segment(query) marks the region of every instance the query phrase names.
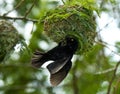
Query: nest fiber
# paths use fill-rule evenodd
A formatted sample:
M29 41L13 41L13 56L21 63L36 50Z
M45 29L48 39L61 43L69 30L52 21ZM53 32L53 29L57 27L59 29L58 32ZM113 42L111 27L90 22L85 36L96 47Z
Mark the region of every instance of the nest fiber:
M63 5L65 6L60 6L53 10L48 11L46 14L46 15L43 20L44 20L44 32L53 40L58 43L59 43L59 42L64 40L66 36L70 36L74 38L78 39L79 43L79 47L77 51L78 54L82 54L88 51L93 45L96 33L95 31L96 29L96 25L93 14L93 10L88 9L80 6L78 5L69 6Z
M20 38L20 37L17 31L10 22L9 22L5 20L0 20L0 62L2 62L6 56L6 54L7 56L9 52L10 53L14 48L14 47L18 42Z

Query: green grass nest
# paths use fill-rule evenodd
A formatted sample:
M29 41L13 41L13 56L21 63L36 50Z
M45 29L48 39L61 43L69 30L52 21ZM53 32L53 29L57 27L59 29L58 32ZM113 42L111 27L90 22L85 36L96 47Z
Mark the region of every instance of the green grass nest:
M13 50L15 45L17 44L20 39L20 37L17 31L13 26L12 23L11 23L8 21L4 20L0 20L0 62L2 62L7 55Z
M63 5L58 7L53 10L48 11L46 14L46 15L43 20L44 20L44 30L47 35L53 40L58 43L59 43L59 42L64 40L66 36L71 36L78 39L79 43L79 47L77 51L78 54L82 54L89 51L90 48L92 48L94 41L96 33L95 31L96 29L96 25L93 14L93 10L88 9L80 6L79 5L75 5L69 6Z

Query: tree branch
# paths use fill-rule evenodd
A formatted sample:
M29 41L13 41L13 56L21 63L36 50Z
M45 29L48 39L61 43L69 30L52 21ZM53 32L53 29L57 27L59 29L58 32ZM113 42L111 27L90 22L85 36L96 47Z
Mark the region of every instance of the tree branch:
M97 43L101 45L102 45L108 49L113 53L119 56L120 56L120 54L116 52L109 48L106 44L106 42L95 41L95 43Z
M112 86L112 84L116 76L116 72L120 63L120 60L116 65L116 67L115 67L113 75L111 81L109 82L108 91L107 89L107 94L111 94L110 93Z
M97 34L98 34L104 29L110 25L113 21L112 19L111 21L110 21L104 26L98 30Z
M62 0L62 3L65 4L64 0Z
M109 69L98 72L95 73L95 75L97 75L106 74L115 70L115 68L111 68Z
M22 20L27 21L31 21L35 23L39 22L39 20L29 18L25 18L24 16L19 17L15 17L3 16L0 15L0 19L4 19L17 20Z
M37 0L33 0L32 6L27 10L24 17L26 18L31 11L35 4L35 1Z
M119 89L120 83L120 79L116 82L116 86L115 84L113 94L116 94L118 87Z
M2 16L5 16L9 14L9 13L16 9L20 7L25 0L21 0L15 7L15 8L9 11Z
M13 17L5 16L14 10L20 7L21 5L25 0L21 0L15 7L15 8L2 15L0 15L0 19L5 19L18 20L31 21L34 23L39 22L39 21L35 19L27 18L28 15L31 11L35 4L35 1L37 0L33 0L33 2L31 6L26 12L24 16L18 17Z

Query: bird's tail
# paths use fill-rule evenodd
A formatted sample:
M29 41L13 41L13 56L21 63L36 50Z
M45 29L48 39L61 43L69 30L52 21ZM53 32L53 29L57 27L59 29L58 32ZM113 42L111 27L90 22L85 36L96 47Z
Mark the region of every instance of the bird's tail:
M33 67L38 68L42 66L45 62L45 59L43 57L45 53L41 52L37 50L36 52L35 50L33 57L32 58L32 62L31 63Z
M56 86L62 82L67 75L71 68L72 64L72 62L70 61L66 63L64 67L57 72L53 74L50 74L50 81L52 85L52 86Z

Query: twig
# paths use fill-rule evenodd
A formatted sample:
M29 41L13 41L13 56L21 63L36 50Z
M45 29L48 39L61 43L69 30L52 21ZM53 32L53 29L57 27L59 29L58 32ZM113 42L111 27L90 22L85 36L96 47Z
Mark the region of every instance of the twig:
M64 0L62 0L62 3L65 4Z
M5 16L9 14L9 13L16 9L20 7L25 0L21 0L16 6L15 8L11 10L4 14L2 15Z
M21 0L16 6L15 8L2 15L2 17L0 14L0 19L8 19L15 20L19 20L32 21L33 23L40 22L38 20L27 18L28 15L31 11L35 4L35 1L37 0L33 0L32 6L30 7L28 11L26 11L25 16L17 17L13 17L5 16L14 10L20 7L21 5L25 0Z
M35 4L35 1L37 0L33 0L33 2L31 6L26 12L24 17L26 18L28 16Z
M101 42L97 41L95 41L95 42L104 46L110 50L110 51L119 56L120 56L120 54L110 49L108 46Z
M107 72L111 72L115 70L115 68L109 68L111 69L104 70L100 72L96 72L95 75L99 75L109 73Z
M120 60L116 65L116 67L115 67L113 75L110 82L109 81L108 91L107 89L107 94L111 94L110 93L112 86L112 84L116 76L116 72L120 63Z
M103 28L99 29L100 30L96 33L99 34L104 28L108 27L109 24L113 22L113 20L112 20L106 24Z
M105 44L113 47L117 47L118 46L114 45L108 43L104 41L101 41Z
M4 16L0 16L0 19L4 19L17 20L22 20L27 21L31 21L35 23L39 22L39 20L28 18L23 17L25 16L18 17L14 17Z
M114 88L113 94L116 94L117 90L118 86L119 88L120 82L120 78L116 83L115 87Z

